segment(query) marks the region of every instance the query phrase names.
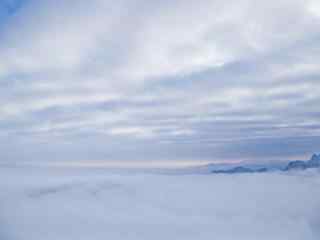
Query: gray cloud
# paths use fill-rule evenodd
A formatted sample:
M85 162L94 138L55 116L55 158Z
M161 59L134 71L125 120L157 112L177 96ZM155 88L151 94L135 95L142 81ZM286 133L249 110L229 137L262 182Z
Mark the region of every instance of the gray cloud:
M318 45L319 39L320 9L317 1L288 0L264 2L257 6L254 1L247 0L237 1L178 1L95 1L8 1L0 6L0 54L0 98L2 105L0 109L0 138L4 144L0 156L4 161L55 159L131 159L135 160L162 159L184 160L279 159L304 157L312 151L317 151L317 144L320 133L318 105L320 101L320 58Z

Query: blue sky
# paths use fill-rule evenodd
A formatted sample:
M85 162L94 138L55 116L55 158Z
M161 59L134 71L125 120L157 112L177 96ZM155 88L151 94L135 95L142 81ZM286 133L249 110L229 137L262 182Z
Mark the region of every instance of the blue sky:
M84 0L70 1L0 0L0 157L1 161L18 161L101 160L119 163L160 163L164 164L212 162L249 161L258 162L305 158L314 152L320 152L320 47L320 5L318 0L276 0L258 2L253 0L223 1L136 0L132 1Z

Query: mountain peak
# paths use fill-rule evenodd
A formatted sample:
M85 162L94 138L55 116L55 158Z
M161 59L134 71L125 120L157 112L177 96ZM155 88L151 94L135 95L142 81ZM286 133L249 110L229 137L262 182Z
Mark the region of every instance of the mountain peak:
M285 170L298 169L316 168L319 168L320 166L320 155L315 154L314 153L309 161L293 161L289 162L289 163L285 169Z
M308 162L309 167L320 167L320 155L313 154L313 155L309 161Z
M310 160L311 161L320 161L320 155L314 154L313 154Z

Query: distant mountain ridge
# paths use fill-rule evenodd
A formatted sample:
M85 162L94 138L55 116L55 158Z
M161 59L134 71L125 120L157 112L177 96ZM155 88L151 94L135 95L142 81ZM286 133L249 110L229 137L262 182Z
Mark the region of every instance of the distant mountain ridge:
M269 170L266 168L253 169L248 167L239 166L230 169L224 170L213 170L212 173L223 173L227 174L244 173L259 173L266 172Z
M284 168L275 169L278 170L284 171L297 170L303 170L313 168L320 168L320 153L319 155L315 154L313 154L309 161L303 161L299 160L297 161L293 161L289 162ZM267 167L256 168L252 168L247 166L238 166L228 169L226 169L212 170L211 173L218 174L229 174L250 173L262 173L266 172L271 171L271 169Z
M296 169L305 170L303 169L314 168L319 168L320 166L320 155L313 154L310 160L308 161L291 161L284 170L286 171Z

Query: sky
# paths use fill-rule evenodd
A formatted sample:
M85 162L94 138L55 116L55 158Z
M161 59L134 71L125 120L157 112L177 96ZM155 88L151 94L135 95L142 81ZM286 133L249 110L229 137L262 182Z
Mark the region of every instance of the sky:
M262 1L248 0L204 1L190 0L120 0L116 1L102 0L0 0L0 162L38 161L100 161L123 164L165 164L213 162L217 163L246 161L257 162L303 159L320 150L320 2L316 0L278 0Z

